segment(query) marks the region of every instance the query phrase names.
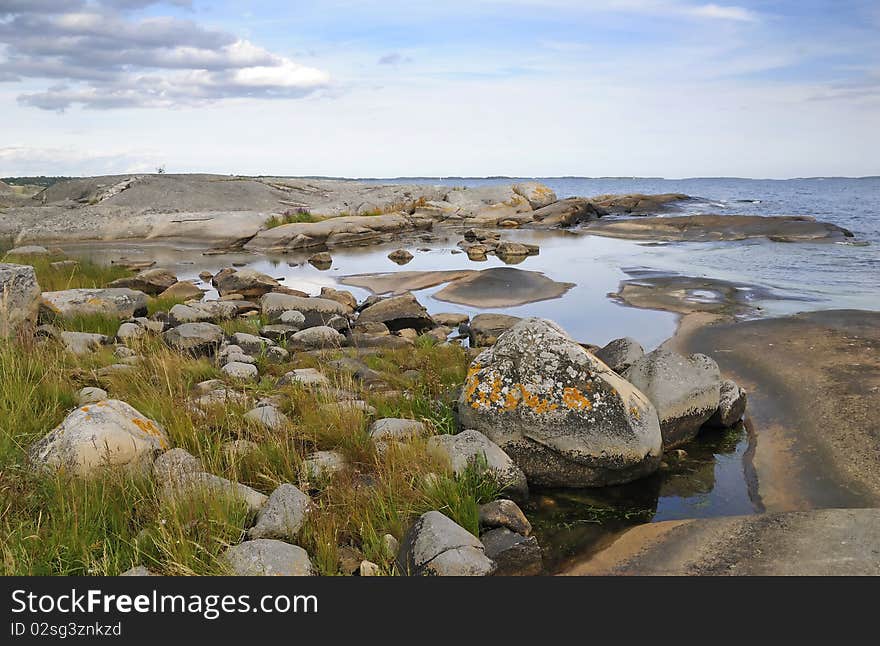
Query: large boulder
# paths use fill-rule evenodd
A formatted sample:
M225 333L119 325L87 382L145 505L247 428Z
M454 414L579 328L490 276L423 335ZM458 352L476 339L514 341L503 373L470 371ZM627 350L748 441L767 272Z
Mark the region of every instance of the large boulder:
M512 188L515 193L525 198L533 209L539 209L548 206L557 201L557 197L554 191L545 185L537 182L521 182L523 183L514 184Z
M191 302L184 304L176 304L169 310L169 317L174 324L205 322L210 322L233 319L239 311L235 303L226 301L208 301L206 302Z
M513 495L524 497L528 494L527 478L503 450L481 433L474 430L466 430L456 435L443 434L434 436L429 439L429 446L442 453L447 457L455 475L461 475L469 468L481 470L490 475L502 489Z
M82 406L72 412L54 429L31 448L30 455L33 464L69 471L78 475L87 476L104 467L122 466L133 467L148 465L154 453L169 447L169 440L163 428L156 422L144 416L125 402L117 400L105 400Z
M706 355L696 354L685 356L663 349L658 349L639 359L624 373L624 377L647 396L653 404L659 416L664 448L674 448L694 438L704 423L711 418L720 405L721 374L716 362Z
M258 298L278 287L279 283L272 277L252 269L246 268L240 269L226 268L217 273L211 281L222 297L228 294L239 294L247 298Z
M288 311L296 311L303 315L304 320L300 327L302 328L325 325L335 316L345 316L351 313L352 309L335 300L313 297L302 297L288 294L276 293L268 293L261 298L261 311L272 322L280 321L283 314Z
M384 323L389 330L396 331L408 328L414 329L418 332L423 332L435 328L436 324L425 309L411 293L384 299L362 310L357 319L358 324L369 323Z
M344 344L346 340L345 336L329 326L317 326L299 331L291 335L288 340L289 346L294 349L325 349L338 348Z
M567 227L573 226L583 222L594 220L602 216L604 212L593 203L585 198L573 197L558 201L535 210L533 215L536 227L544 228Z
M479 347L492 346L496 341L498 336L518 323L522 318L509 315L490 313L483 313L475 316L469 323L469 342L472 347Z
M118 279L110 283L107 287L116 288L130 288L154 296L158 295L168 289L177 283L177 277L166 269L156 268L143 270L134 276Z
M459 418L464 427L478 430L501 447L525 473L530 483L551 486L588 487L624 483L650 474L658 468L662 452L661 434L656 410L647 397L583 348L554 323L543 319L529 318L521 321L499 337L495 345L479 354L471 365L459 402Z
M307 552L301 547L273 539L257 539L246 541L238 545L229 547L224 554L224 558L229 566L233 575L240 576L311 576L315 574Z
M41 298L41 307L50 313L65 318L69 318L78 316L101 315L125 319L146 315L147 311L147 295L143 292L125 288L84 289L85 288L50 292L43 292Z
M398 568L403 575L468 576L490 576L495 570L495 563L485 556L483 546L479 539L449 518L438 511L429 511L418 518L408 531L401 543L397 558Z
M225 338L223 329L216 325L209 323L199 322L201 323L186 323L173 328L163 333L163 337L166 343L177 351L197 356L205 355L210 356L214 354Z
M0 338L5 338L15 334L24 327L32 326L36 322L40 300L40 288L37 282L34 268L27 265L0 263Z

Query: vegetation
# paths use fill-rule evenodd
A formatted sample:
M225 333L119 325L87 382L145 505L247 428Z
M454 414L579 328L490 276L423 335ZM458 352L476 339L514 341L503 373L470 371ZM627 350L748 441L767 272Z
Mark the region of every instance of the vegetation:
M34 267L39 285L43 291L56 291L77 288L95 288L102 287L114 280L132 275L131 271L117 265L103 265L87 259L58 264L64 258L58 255L18 257L0 252L3 262L32 265Z
M287 211L282 214L275 214L266 220L265 226L268 230L282 225L296 223L312 223L321 221L323 218L312 214L306 209L299 208L293 211Z

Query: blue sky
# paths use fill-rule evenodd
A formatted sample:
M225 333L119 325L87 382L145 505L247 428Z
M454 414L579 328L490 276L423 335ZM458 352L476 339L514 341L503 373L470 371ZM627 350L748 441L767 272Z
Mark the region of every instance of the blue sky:
M163 166L170 172L365 176L442 175L735 176L768 177L880 174L880 2L872 1L779 1L714 3L691 0L499 0L286 2L249 0L0 0L0 175L138 172Z

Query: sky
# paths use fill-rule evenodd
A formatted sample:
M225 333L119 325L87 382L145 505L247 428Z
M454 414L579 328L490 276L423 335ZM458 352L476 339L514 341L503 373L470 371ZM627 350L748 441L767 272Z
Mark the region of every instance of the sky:
M748 177L859 176L880 174L880 3L876 0L733 0L734 4L696 0L324 0L0 0L0 176L113 174L156 171L360 177L445 176L555 176Z

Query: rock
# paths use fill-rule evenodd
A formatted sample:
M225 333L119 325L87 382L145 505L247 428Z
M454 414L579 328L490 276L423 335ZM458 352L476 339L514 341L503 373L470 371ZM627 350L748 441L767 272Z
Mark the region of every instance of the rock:
M109 343L109 338L102 334L79 332L63 331L58 334L60 340L68 351L77 355L86 355L99 349L100 347Z
M496 569L494 562L485 556L483 544L465 529L438 511L429 511L419 517L407 532L401 543L397 559L398 568L403 575L468 576L490 576Z
M391 534L385 534L382 538L382 542L385 553L393 557L396 556L399 550L399 543L397 539Z
M384 381L382 375L378 372L370 368L363 362L353 358L345 357L341 359L327 362L327 365L332 368L346 373L356 380L360 382L365 386L369 388L379 385L383 385Z
M383 348L392 349L409 348L413 346L412 340L398 336L391 336L387 333L378 335L354 333L349 336L349 345L358 348Z
M159 424L143 415L126 403L118 400L109 399L79 407L72 412L54 429L31 448L30 457L33 464L71 472L83 476L89 476L104 467L124 466L134 468L139 467L157 451L168 448L169 441L165 432Z
M156 480L162 484L166 484L170 482L179 481L186 474L203 472L203 467L200 460L181 448L173 448L157 456L153 463L153 473Z
M339 332L343 333L346 331L350 330L350 322L348 318L343 316L334 316L327 322L327 326Z
M189 302L185 304L175 304L169 312L170 319L176 324L220 321L234 318L238 312L237 306L233 302L215 301Z
M411 328L405 328L398 331L397 335L410 341L414 341L419 337L419 333L415 329Z
M146 329L135 323L130 322L126 322L121 324L117 331L116 338L119 342L124 343L140 339L146 335Z
M217 273L211 281L221 296L229 294L239 294L245 298L259 298L280 286L278 281L271 277L255 270L246 268L238 269L226 268Z
M467 323L470 319L469 315L461 313L439 313L437 314L433 314L432 317L438 325L454 328Z
M163 499L167 502L173 500L186 500L201 496L225 496L245 503L251 512L258 512L267 501L267 496L247 486L209 473L184 471L175 474L173 478L166 481L161 493Z
M376 409L363 400L344 400L342 401L325 403L320 405L320 410L326 414L335 416L350 415L357 413L369 416L375 415Z
M233 362L245 363L249 364L256 365L256 359L243 353L237 346L229 346L218 355L218 362L221 366Z
M524 182L522 183L514 184L512 188L514 192L523 197L528 201L532 209L539 209L547 206L557 201L557 196L550 188L537 182Z
M278 321L283 313L290 310L295 310L303 314L305 321L304 327L324 325L334 316L340 315L345 316L350 313L351 309L336 301L317 297L307 298L277 293L269 293L261 298L261 311L272 322Z
M513 500L499 499L479 506L479 521L480 527L490 529L504 527L520 535L529 536L532 531L532 526L519 507Z
M497 566L495 576L532 576L540 574L543 570L542 551L535 537L531 536L527 537L513 532L505 527L499 527L482 534L481 538L486 556L494 561Z
M97 403L97 402L108 399L108 394L106 390L95 387L83 387L77 394L77 401L80 406Z
M270 495L267 501L263 506L257 516L255 525L248 532L248 537L252 539L271 538L291 541L295 539L305 520L310 507L310 497L291 484L281 484Z
M380 301L364 309L359 315L357 321L361 323L379 322L385 324L390 330L395 331L407 328L412 328L420 332L426 331L436 327L436 323L428 314L426 310L410 292L399 296L394 296Z
M359 576L380 576L380 569L378 565L370 561L362 560L360 564L358 571Z
M306 260L316 268L320 270L328 270L332 265L332 255L328 252L320 252L312 255Z
M744 416L747 404L747 392L732 380L725 380L721 382L720 393L720 399L718 408L712 416L706 423L708 426L728 428L737 424Z
M278 319L280 323L286 325L302 329L306 323L306 317L300 312L296 310L289 310L282 312Z
M346 341L345 336L328 326L316 326L294 333L289 339L290 346L296 349L316 349L337 348L343 345Z
M519 317L501 314L486 313L476 315L471 321L469 325L469 339L472 347L479 347L490 346L494 344L500 334L514 326L523 319Z
M43 246L35 245L24 245L26 246L16 247L11 249L5 254L8 256L24 257L25 256L46 256L51 255L50 251Z
M337 473L345 469L347 463L344 455L336 451L317 451L306 457L302 464L303 473L308 481L315 482L321 482L330 478Z
M260 328L260 336L278 343L287 341L291 336L302 329L298 326L281 324L268 324L270 325L265 325Z
M235 361L233 361L224 365L220 370L233 379L243 381L257 381L259 378L259 373L257 367L252 364Z
M549 486L588 487L624 483L650 474L659 467L662 441L656 410L647 397L586 351L554 323L541 319L525 318L497 339L496 345L480 353L471 365L459 402L459 417L463 427L479 430L500 447L525 473L530 483Z
M244 420L254 423L271 431L280 431L290 426L290 421L288 417L274 406L261 406L253 409L244 415Z
M206 283L210 283L213 278L213 274L208 271L201 271L198 275L199 279Z
M120 278L109 283L108 287L113 288L128 288L143 292L152 296L156 296L177 283L177 276L164 269L155 268L142 271L132 277Z
M277 540L267 539L248 540L240 544L229 547L224 554L224 558L229 565L234 576L311 576L315 574L307 552L301 547Z
M456 435L441 434L431 437L428 442L429 446L439 449L447 456L456 476L462 475L468 468L480 469L492 474L499 487L513 495L525 498L528 494L528 487L525 475L502 449L480 432L473 430L466 430Z
M289 351L279 346L270 346L266 351L265 355L266 359L269 363L278 364L284 363L288 361L290 357Z
M606 213L588 199L577 197L573 197L557 201L544 207L535 210L533 214L535 225L541 228L568 227L576 225L580 223L597 219Z
M43 292L41 296L41 307L51 314L66 318L93 315L97 314L122 319L127 319L147 314L147 297L145 293L126 288L106 288L104 289L74 289L51 292Z
M31 327L36 324L40 301L41 291L36 278L35 270L32 266L4 263L0 263L0 301L3 305L0 309L0 339L7 338L16 334L23 329Z
M698 434L700 427L719 409L721 380L720 371L715 361L706 355L696 354L686 357L667 350L657 349L638 360L622 375L648 397L656 409L659 416L664 448L674 448L688 441Z
M491 250L486 245L478 244L474 244L467 247L466 253L471 261L483 261L487 260L487 253Z
M252 441L244 439L236 439L231 441L225 442L221 445L221 450L226 461L230 463L237 463L259 451L259 445Z
M339 302L348 308L352 311L357 307L357 299L349 292L345 290L339 290L329 287L322 287L320 297Z
M644 355L644 350L640 344L634 339L630 337L625 337L613 340L594 353L594 356L603 362L611 369L619 374L624 372L636 361Z
M61 271L61 270L65 270L72 269L78 266L79 262L75 260L63 260L59 261L51 262L50 265L53 269Z
M383 418L375 421L370 427L369 432L370 437L375 441L398 441L411 439L417 437L422 437L427 435L428 431L424 423L411 419Z
M292 385L297 385L309 388L329 387L330 383L329 379L315 368L305 368L303 369L296 369L285 373L278 382L277 386Z
M139 565L133 567L126 571L121 573L119 576L159 576L143 566Z
M522 244L509 241L500 241L495 249L495 254L500 257L507 256L525 256L529 255L529 248Z
M398 250L391 252L387 257L398 265L402 265L406 264L412 260L414 256L408 251L404 249L398 249Z
M199 322L201 323L184 323L163 333L163 338L168 345L177 351L197 356L205 355L210 356L215 353L224 339L224 332L219 326L209 323Z
M261 354L268 346L273 345L271 340L247 333L237 332L231 336L231 342L235 345L239 346L244 353L251 356L256 356Z
M203 298L204 292L189 281L180 281L175 283L163 291L157 297L161 299L196 300Z

